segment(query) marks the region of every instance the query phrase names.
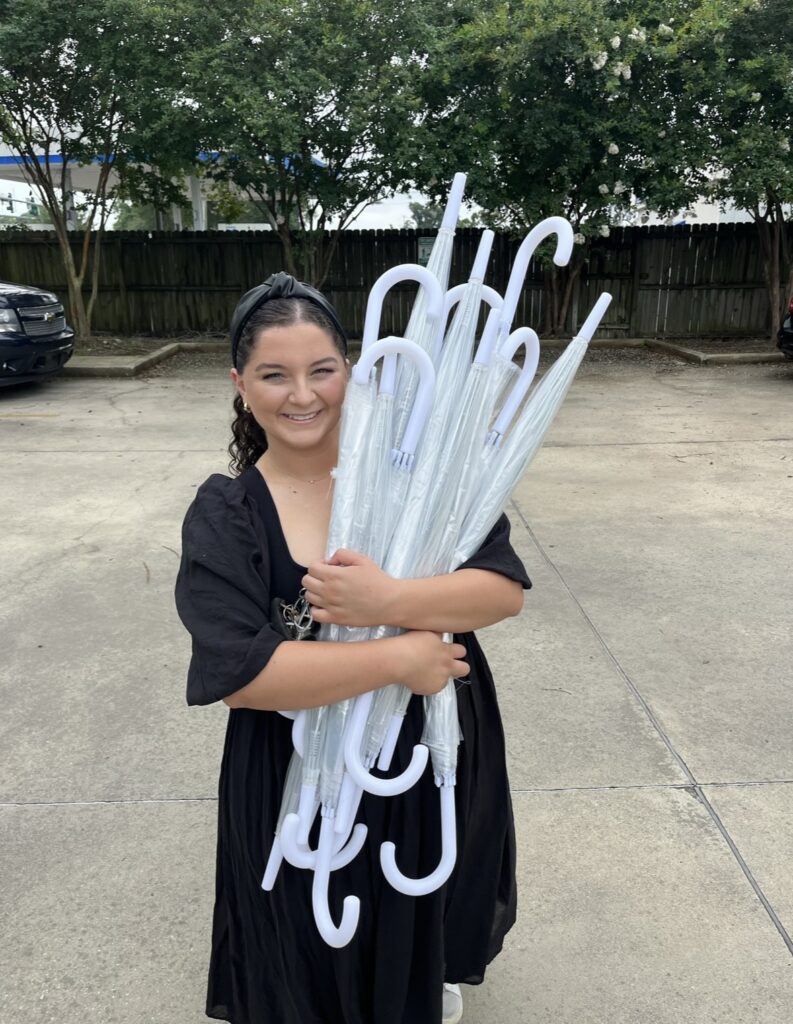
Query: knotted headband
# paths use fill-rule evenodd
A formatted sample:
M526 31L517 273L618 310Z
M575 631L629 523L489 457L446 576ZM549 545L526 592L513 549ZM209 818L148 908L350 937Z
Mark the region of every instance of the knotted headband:
M345 354L347 350L347 336L336 311L328 301L319 291L284 272L279 272L268 277L266 281L250 290L238 302L232 317L230 330L232 365L236 366L236 360L239 343L245 325L255 311L267 301L284 298L301 298L311 301L322 309L336 328L343 342Z

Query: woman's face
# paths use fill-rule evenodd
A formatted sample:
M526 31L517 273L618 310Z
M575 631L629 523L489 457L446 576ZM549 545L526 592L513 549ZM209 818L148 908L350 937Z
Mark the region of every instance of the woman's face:
M270 446L281 444L287 447L309 450L321 446L338 428L347 380L347 363L326 331L314 324L299 322L289 326L269 328L259 333L242 374L232 368L231 376L240 394L247 403L255 419L265 432Z

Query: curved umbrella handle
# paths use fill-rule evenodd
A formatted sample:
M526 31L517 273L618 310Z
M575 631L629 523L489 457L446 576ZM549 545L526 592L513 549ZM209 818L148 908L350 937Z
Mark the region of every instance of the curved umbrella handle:
M449 314L452 310L462 299L471 282L469 281L458 285L446 292L444 307L444 324L448 319ZM496 290L489 286L481 285L481 298L489 305L491 309L500 309L503 303L503 298Z
M312 903L315 919L319 932L326 943L335 948L342 948L350 942L357 928L360 914L360 900L354 896L345 896L341 922L336 926L331 917L328 900L328 891L334 844L333 818L323 817L312 888Z
M425 289L427 299L426 318L431 321L436 321L437 329L432 352L433 359L439 354L445 324L442 319L444 293L438 280L430 270L417 264L404 264L392 268L381 275L372 286L367 304L361 348L362 353L366 352L369 346L377 340L385 295L394 285L403 281L415 281Z
M552 234L557 234L557 244L553 259L556 266L564 266L569 262L574 244L574 232L569 222L562 217L554 216L545 219L535 226L526 236L516 254L505 295L499 332L499 338L507 338L515 314L529 264L538 246Z
M410 763L403 773L395 778L383 779L373 777L362 763L360 755L361 744L373 696L371 692L356 699L355 705L346 734L344 754L347 771L360 788L379 796L394 796L406 791L416 783L424 772L429 756L429 749L422 744L415 745Z
M297 814L289 814L284 819L280 835L276 836L262 883L262 888L271 889L281 862L284 858L292 865L301 869L314 870L316 865L317 852L306 846L301 846L298 841L299 820ZM354 827L348 843L346 835L337 838L334 842L331 870L335 871L349 864L362 849L368 830L366 824L360 823ZM268 886L264 883L271 878L273 883ZM274 863L278 857L277 867Z
M539 339L533 328L522 327L512 333L499 354L511 360L520 345L525 345L526 353L523 367L492 428L486 439L486 444L498 447L522 401L526 396L537 369L540 353Z
M409 896L418 896L425 895L436 890L448 880L455 865L457 853L455 796L454 786L440 786L442 845L442 856L437 868L429 875L419 879L411 879L401 873L396 865L395 846L394 842L384 842L381 846L380 859L384 875L394 889Z
M372 343L363 354L351 372L356 383L365 383L375 363L385 355L385 360L379 388L380 392L393 394L396 386L396 355L402 355L414 362L419 374L419 382L411 413L402 438L401 447L391 452L394 463L410 468L420 436L431 410L435 383L435 368L429 355L417 344L406 339L390 337Z

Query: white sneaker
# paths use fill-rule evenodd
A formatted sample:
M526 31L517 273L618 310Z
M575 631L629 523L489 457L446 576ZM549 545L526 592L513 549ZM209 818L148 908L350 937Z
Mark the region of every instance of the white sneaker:
M460 986L456 984L443 983L443 1009L442 1024L459 1024L463 1015L463 1001Z

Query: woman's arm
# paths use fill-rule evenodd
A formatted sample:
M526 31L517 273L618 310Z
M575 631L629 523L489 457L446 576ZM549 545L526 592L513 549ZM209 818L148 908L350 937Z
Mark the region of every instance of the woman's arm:
M478 629L519 613L523 605L523 590L521 584L496 572L473 568L435 577L399 580L388 575L370 559L354 551L343 550L336 553L333 563L315 563L302 581L316 621L351 626L372 626L384 624L410 629L457 633Z
M484 627L520 613L524 602L522 585L495 572L471 568L436 577L392 581L396 584L393 593L392 610L387 623L407 629L422 629L459 634Z
M284 641L277 647L264 668L250 683L223 700L232 708L246 708L260 710L297 710L335 703L393 683L402 683L415 693L425 695L436 693L445 686L449 678L468 675L469 667L463 660L465 649L462 645L443 643L439 635L425 631L412 631L396 637L348 643L298 641Z

